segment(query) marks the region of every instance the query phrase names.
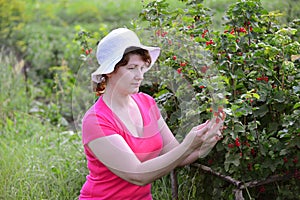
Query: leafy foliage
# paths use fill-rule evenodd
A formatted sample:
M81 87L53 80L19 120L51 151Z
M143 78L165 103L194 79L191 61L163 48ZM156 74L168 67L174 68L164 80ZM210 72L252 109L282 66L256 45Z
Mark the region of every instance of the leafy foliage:
M21 2L17 0L7 1L9 0L1 0L0 3L0 41L5 44L9 43L7 40L11 41L12 36L16 31L20 31L24 25L24 2Z
M223 139L205 160L200 160L201 164L209 162L212 169L242 182L248 182L267 179L275 174L293 173L294 178L288 183L296 189L300 189L295 185L299 179L299 158L300 138L299 81L300 77L299 60L300 47L298 35L299 23L296 19L288 25L280 25L277 20L280 13L266 11L258 0L246 1L239 1L231 5L225 15L224 31L215 31L211 29L211 12L198 1L186 1L186 9L168 10L168 2L163 1L153 1L146 5L141 13L141 19L149 22L149 27L153 32L153 42L162 47L163 51L157 73L170 75L163 76L162 83L156 95L160 100L163 96L166 102L170 101L166 94L172 93L179 100L186 96L184 92L193 86L194 97L198 102L198 107L185 107L192 112L180 113L175 130L189 122L191 118L201 121L210 116L209 111L216 112L224 106L224 110L227 114ZM274 191L276 187L285 187L279 181L276 185L265 185L269 189L262 191L248 190L248 199L273 195L284 198L298 198L300 194L286 194L280 190ZM232 198L230 191L235 188L219 183L219 188L225 188L224 192L214 192L214 188L202 192L213 194L215 198ZM186 80L185 85L179 84L184 89L177 89L166 90L171 83L178 84L182 79ZM202 184L207 186L209 182L215 183L216 179L208 178L202 180ZM174 116L178 116L178 103L176 106L168 107L169 112L173 108ZM170 69L177 70L178 74L170 74ZM168 123L173 124L172 117L168 117ZM187 114L193 114L189 118Z

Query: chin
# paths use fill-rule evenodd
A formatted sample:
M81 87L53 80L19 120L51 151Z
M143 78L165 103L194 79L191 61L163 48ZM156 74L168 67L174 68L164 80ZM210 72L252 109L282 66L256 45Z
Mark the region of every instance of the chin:
M132 94L135 94L139 92L139 88L135 89L132 91Z

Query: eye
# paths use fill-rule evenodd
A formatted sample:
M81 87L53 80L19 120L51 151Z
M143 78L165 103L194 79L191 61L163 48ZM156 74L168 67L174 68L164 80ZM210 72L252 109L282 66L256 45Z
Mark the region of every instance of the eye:
M149 67L149 65L143 65L141 68L142 71L146 71Z
M134 69L137 67L134 65L130 65L126 67L128 68L126 69L131 69L129 70Z

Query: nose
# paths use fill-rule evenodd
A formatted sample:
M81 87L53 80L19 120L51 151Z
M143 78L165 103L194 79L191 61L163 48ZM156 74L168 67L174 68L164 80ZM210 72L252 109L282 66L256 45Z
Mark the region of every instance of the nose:
M144 79L144 75L145 71L143 68L139 67L138 67L135 74L135 79L139 80L143 80Z

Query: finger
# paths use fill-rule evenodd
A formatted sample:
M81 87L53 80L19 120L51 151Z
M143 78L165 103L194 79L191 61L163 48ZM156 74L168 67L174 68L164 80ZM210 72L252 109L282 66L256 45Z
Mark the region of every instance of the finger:
M215 136L215 140L218 141L222 139L223 137L223 135L222 134L218 134Z
M226 115L226 114L223 110L221 113L220 111L217 117L218 118L223 121L225 121Z
M216 136L216 134L219 130L223 123L213 123L215 124L211 125L209 130L208 131L207 135L207 139L209 139L215 136Z
M206 134L208 132L209 128L207 125L208 124L204 124L201 128L202 129L196 129L195 131L198 136L202 136Z
M212 140L208 140L204 142L201 146L199 150L199 157L202 158L209 154L209 153L213 148L218 141L214 139L210 139Z
M206 122L199 125L194 128L197 130L201 129L209 123L209 120L206 121Z

